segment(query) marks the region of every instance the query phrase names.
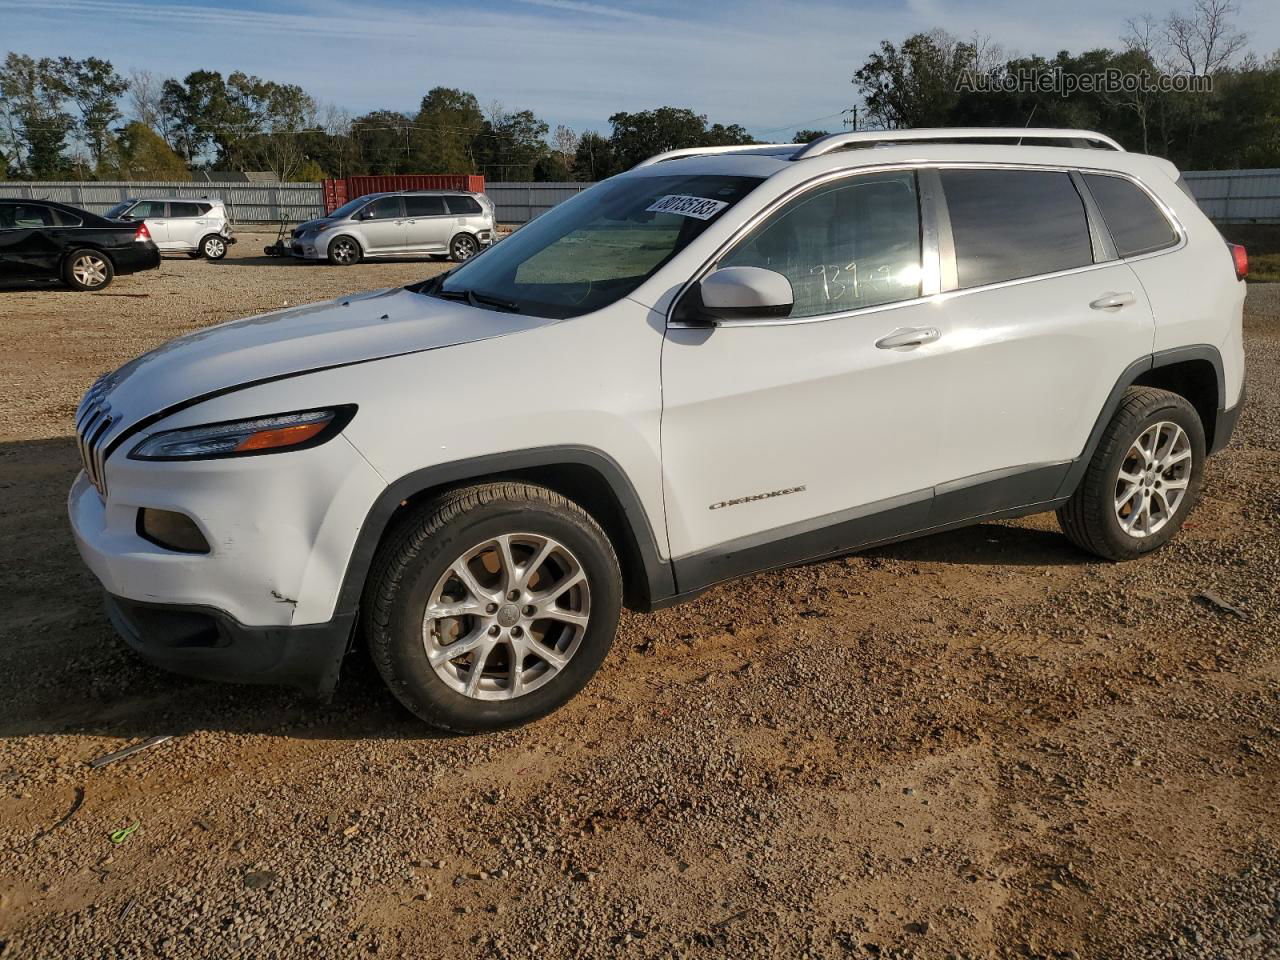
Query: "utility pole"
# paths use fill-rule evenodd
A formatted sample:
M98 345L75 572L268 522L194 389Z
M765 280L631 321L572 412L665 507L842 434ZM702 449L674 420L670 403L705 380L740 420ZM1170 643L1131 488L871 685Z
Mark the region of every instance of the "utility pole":
M855 106L841 112L842 119L842 123L853 132L857 132L858 127L857 122L857 107Z

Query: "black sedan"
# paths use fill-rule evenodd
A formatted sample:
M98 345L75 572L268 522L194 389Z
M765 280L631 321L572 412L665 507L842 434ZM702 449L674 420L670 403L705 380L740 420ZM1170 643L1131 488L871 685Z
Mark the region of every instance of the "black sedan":
M75 290L97 291L107 287L115 275L158 268L161 256L144 224L111 220L71 206L51 201L0 198L0 281L24 279L59 279Z

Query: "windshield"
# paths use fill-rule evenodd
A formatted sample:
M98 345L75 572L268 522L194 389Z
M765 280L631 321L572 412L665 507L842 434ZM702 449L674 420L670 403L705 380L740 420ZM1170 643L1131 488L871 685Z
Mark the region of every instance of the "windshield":
M660 177L638 176L606 181L557 206L473 260L450 272L442 282L423 288L432 295L486 302L537 316L563 318L589 313L625 297L761 182L760 177L685 175Z
M333 219L341 219L347 217L361 207L367 202L367 196L363 196L347 202L326 215L326 218Z
M133 200L128 200L111 207L104 215L107 219L113 219L117 218L127 210L133 204Z

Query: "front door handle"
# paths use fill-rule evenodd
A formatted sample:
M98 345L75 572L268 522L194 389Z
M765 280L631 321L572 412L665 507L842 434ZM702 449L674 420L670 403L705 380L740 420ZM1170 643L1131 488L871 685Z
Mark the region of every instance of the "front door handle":
M1091 308L1097 310L1110 310L1119 309L1135 303L1136 299L1134 293L1127 292L1107 293L1090 303Z
M875 347L882 349L917 346L935 341L941 337L940 331L936 328L901 328L875 342Z

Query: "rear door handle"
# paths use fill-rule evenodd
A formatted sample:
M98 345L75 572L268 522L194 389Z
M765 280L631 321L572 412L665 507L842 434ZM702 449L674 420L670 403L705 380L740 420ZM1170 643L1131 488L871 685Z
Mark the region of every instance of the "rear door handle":
M1107 293L1090 303L1091 308L1097 310L1105 310L1118 309L1135 303L1136 299L1134 293L1127 292Z
M938 340L941 335L937 328L901 328L875 342L876 347L882 349L917 346Z

